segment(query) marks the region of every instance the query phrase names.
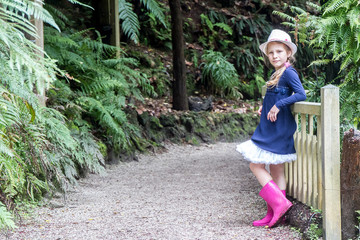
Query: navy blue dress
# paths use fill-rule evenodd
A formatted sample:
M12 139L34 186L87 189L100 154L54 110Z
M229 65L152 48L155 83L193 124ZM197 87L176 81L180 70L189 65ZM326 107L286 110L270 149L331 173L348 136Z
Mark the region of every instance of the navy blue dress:
M306 100L306 95L304 89L300 81L298 74L294 68L290 66L284 72L280 78L277 87L268 88L264 98L260 121L251 139L255 145L264 150L277 154L291 154L295 153L293 135L296 129L296 123L290 108L291 105L296 102ZM268 112L275 104L280 111L277 116L277 119L274 123L267 119Z

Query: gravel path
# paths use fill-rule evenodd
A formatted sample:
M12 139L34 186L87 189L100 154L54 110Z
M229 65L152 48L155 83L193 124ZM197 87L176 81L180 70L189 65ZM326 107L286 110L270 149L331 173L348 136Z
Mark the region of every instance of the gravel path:
M47 207L37 209L32 219L25 221L13 232L0 236L0 239L90 240L117 240L121 239L158 240L188 240L273 239L301 239L300 235L288 226L281 226L271 229L251 227L251 222L262 217L266 210L265 203L258 195L260 188L256 180L249 170L248 165L235 150L235 143L218 143L213 145L191 146L168 145L166 152L154 155L141 155L138 162L129 162L109 166L104 176L92 175L80 181L76 189L67 194L67 199L63 207L55 206L54 202Z

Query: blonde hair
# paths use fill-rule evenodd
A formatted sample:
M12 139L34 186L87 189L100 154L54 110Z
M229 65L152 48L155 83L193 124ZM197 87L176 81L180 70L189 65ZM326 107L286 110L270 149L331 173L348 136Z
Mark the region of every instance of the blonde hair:
M278 85L278 83L282 75L286 69L287 68L284 64L284 66L277 70L271 75L270 79L266 84L266 86L272 88ZM295 57L291 55L288 59L288 62L291 64L295 62ZM288 52L291 52L291 50L286 44L282 44L286 47L286 51Z

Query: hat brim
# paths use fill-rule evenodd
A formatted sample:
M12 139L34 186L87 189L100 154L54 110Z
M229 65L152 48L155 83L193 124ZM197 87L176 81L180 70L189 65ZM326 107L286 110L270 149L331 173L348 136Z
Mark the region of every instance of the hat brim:
M293 56L297 51L297 47L294 43L287 41L275 40L271 40L269 41L268 41L264 43L259 46L260 50L266 55L267 55L267 45L272 42L280 42L286 45L291 49L292 55Z

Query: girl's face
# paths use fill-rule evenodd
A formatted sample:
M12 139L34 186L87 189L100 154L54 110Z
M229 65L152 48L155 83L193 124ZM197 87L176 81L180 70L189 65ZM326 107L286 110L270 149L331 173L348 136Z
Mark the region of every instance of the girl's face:
M270 42L267 46L267 55L271 64L272 64L275 69L276 70L277 70L283 66L286 61L287 63L288 58L291 56L291 52L285 44L278 42Z

